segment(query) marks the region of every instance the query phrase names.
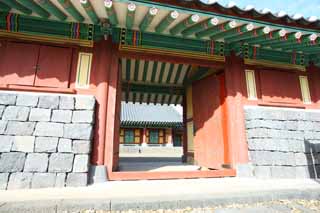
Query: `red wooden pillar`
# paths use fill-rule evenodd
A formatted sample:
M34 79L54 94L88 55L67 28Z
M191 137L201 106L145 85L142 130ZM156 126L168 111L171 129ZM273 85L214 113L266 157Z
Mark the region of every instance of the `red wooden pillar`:
M245 121L243 105L243 97L246 91L245 82L245 68L244 63L242 59L233 54L230 56L226 57L225 74L225 85L226 89L225 108L225 124L227 131L227 138L229 147L229 159L226 159L226 163L234 166L237 164L243 164L248 162L248 148L246 140L245 129Z
M309 83L310 91L312 102L316 104L316 108L319 108L320 106L320 90L319 86L320 78L320 68L316 67L315 65L311 64L307 69L308 79Z
M166 145L170 147L171 146L173 146L173 132L171 127L170 130L169 128L166 132L167 136L167 144Z
M119 147L119 139L117 142L115 136L119 129L119 124L118 120L120 103L118 103L119 99L118 97L119 95L118 91L119 87L119 62L117 45L112 44L111 56L110 55L109 81L108 87L107 108L105 140L104 164L107 168L109 174L118 167L117 162L118 155L117 151Z
M111 52L111 40L106 41L101 41L95 44L93 52L93 65L92 69L91 78L92 82L96 85L96 102L97 100L96 107L96 125L94 135L94 140L91 161L92 165L104 165L104 154L105 140L106 120L105 122L107 111L107 103L108 81L108 77L110 60Z
M146 128L143 128L142 135L143 133L142 140L142 146L147 146L147 134L146 136L147 133Z

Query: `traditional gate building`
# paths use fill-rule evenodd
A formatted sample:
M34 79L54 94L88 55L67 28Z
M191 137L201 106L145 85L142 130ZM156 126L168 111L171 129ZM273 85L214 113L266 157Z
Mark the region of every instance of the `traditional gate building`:
M282 13L274 14L267 10L258 11L251 7L241 9L234 5L223 6L217 3L205 4L200 1L144 0L0 0L0 123L0 188L5 189L40 187L87 185L90 164L93 181L151 179L191 178L206 177L249 176L282 178L315 177L318 173L320 132L320 85L320 44L319 32L320 22L314 16L307 19L296 15L292 17ZM121 101L154 104L181 104L184 109L184 160L206 168L200 171L166 172L118 172Z

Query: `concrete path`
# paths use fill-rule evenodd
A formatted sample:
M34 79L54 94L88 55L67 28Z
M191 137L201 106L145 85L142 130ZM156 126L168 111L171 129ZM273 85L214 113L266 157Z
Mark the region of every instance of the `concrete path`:
M109 182L81 188L46 189L9 191L0 191L0 213L5 212L25 212L29 209L34 210L28 212L63 212L67 210L71 212L86 209L115 210L142 209L182 209L188 207L196 208L237 203L251 203L271 201L282 199L310 199L320 200L320 183L316 180L303 179L289 180L266 180L250 179L228 178L222 178L220 179L202 179L180 180L148 181L121 181Z

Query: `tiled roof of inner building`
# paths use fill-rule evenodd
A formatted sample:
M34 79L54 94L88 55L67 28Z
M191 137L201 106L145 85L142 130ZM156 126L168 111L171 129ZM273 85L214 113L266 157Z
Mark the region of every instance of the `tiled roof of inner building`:
M234 2L230 1L230 3L226 5L223 5L218 2L218 0L209 0L207 3L200 0L180 0L176 1L156 0L157 1L175 5L174 1L175 2L181 5L181 4L185 7L191 8L195 5L202 10L206 10L215 9L223 13L227 14L234 13L237 15L244 17L261 18L265 18L273 22L281 21L287 24L294 24L301 25L307 27L320 28L320 18L315 16L304 17L300 14L289 15L284 11L274 12L267 8L261 10L257 10L254 6L248 5L243 8L238 7Z
M177 110L173 107L168 105L140 104L134 103L136 104L130 103L121 102L121 126L126 127L170 127L177 128L182 126L182 117Z

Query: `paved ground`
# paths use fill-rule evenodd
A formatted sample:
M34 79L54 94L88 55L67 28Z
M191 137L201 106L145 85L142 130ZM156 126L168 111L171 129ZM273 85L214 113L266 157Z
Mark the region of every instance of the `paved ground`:
M126 181L110 182L82 188L47 189L29 190L9 191L0 191L0 213L4 212L9 213L44 212L48 213L77 212L94 209L98 212L107 212L111 210L126 210L126 212L153 212L149 209L158 210L163 209L163 212L217 212L224 213L253 212L319 212L320 188L320 183L316 180L269 180L226 178L220 179L203 179L181 180L149 181ZM288 202L279 200L287 200L300 199L300 200Z

